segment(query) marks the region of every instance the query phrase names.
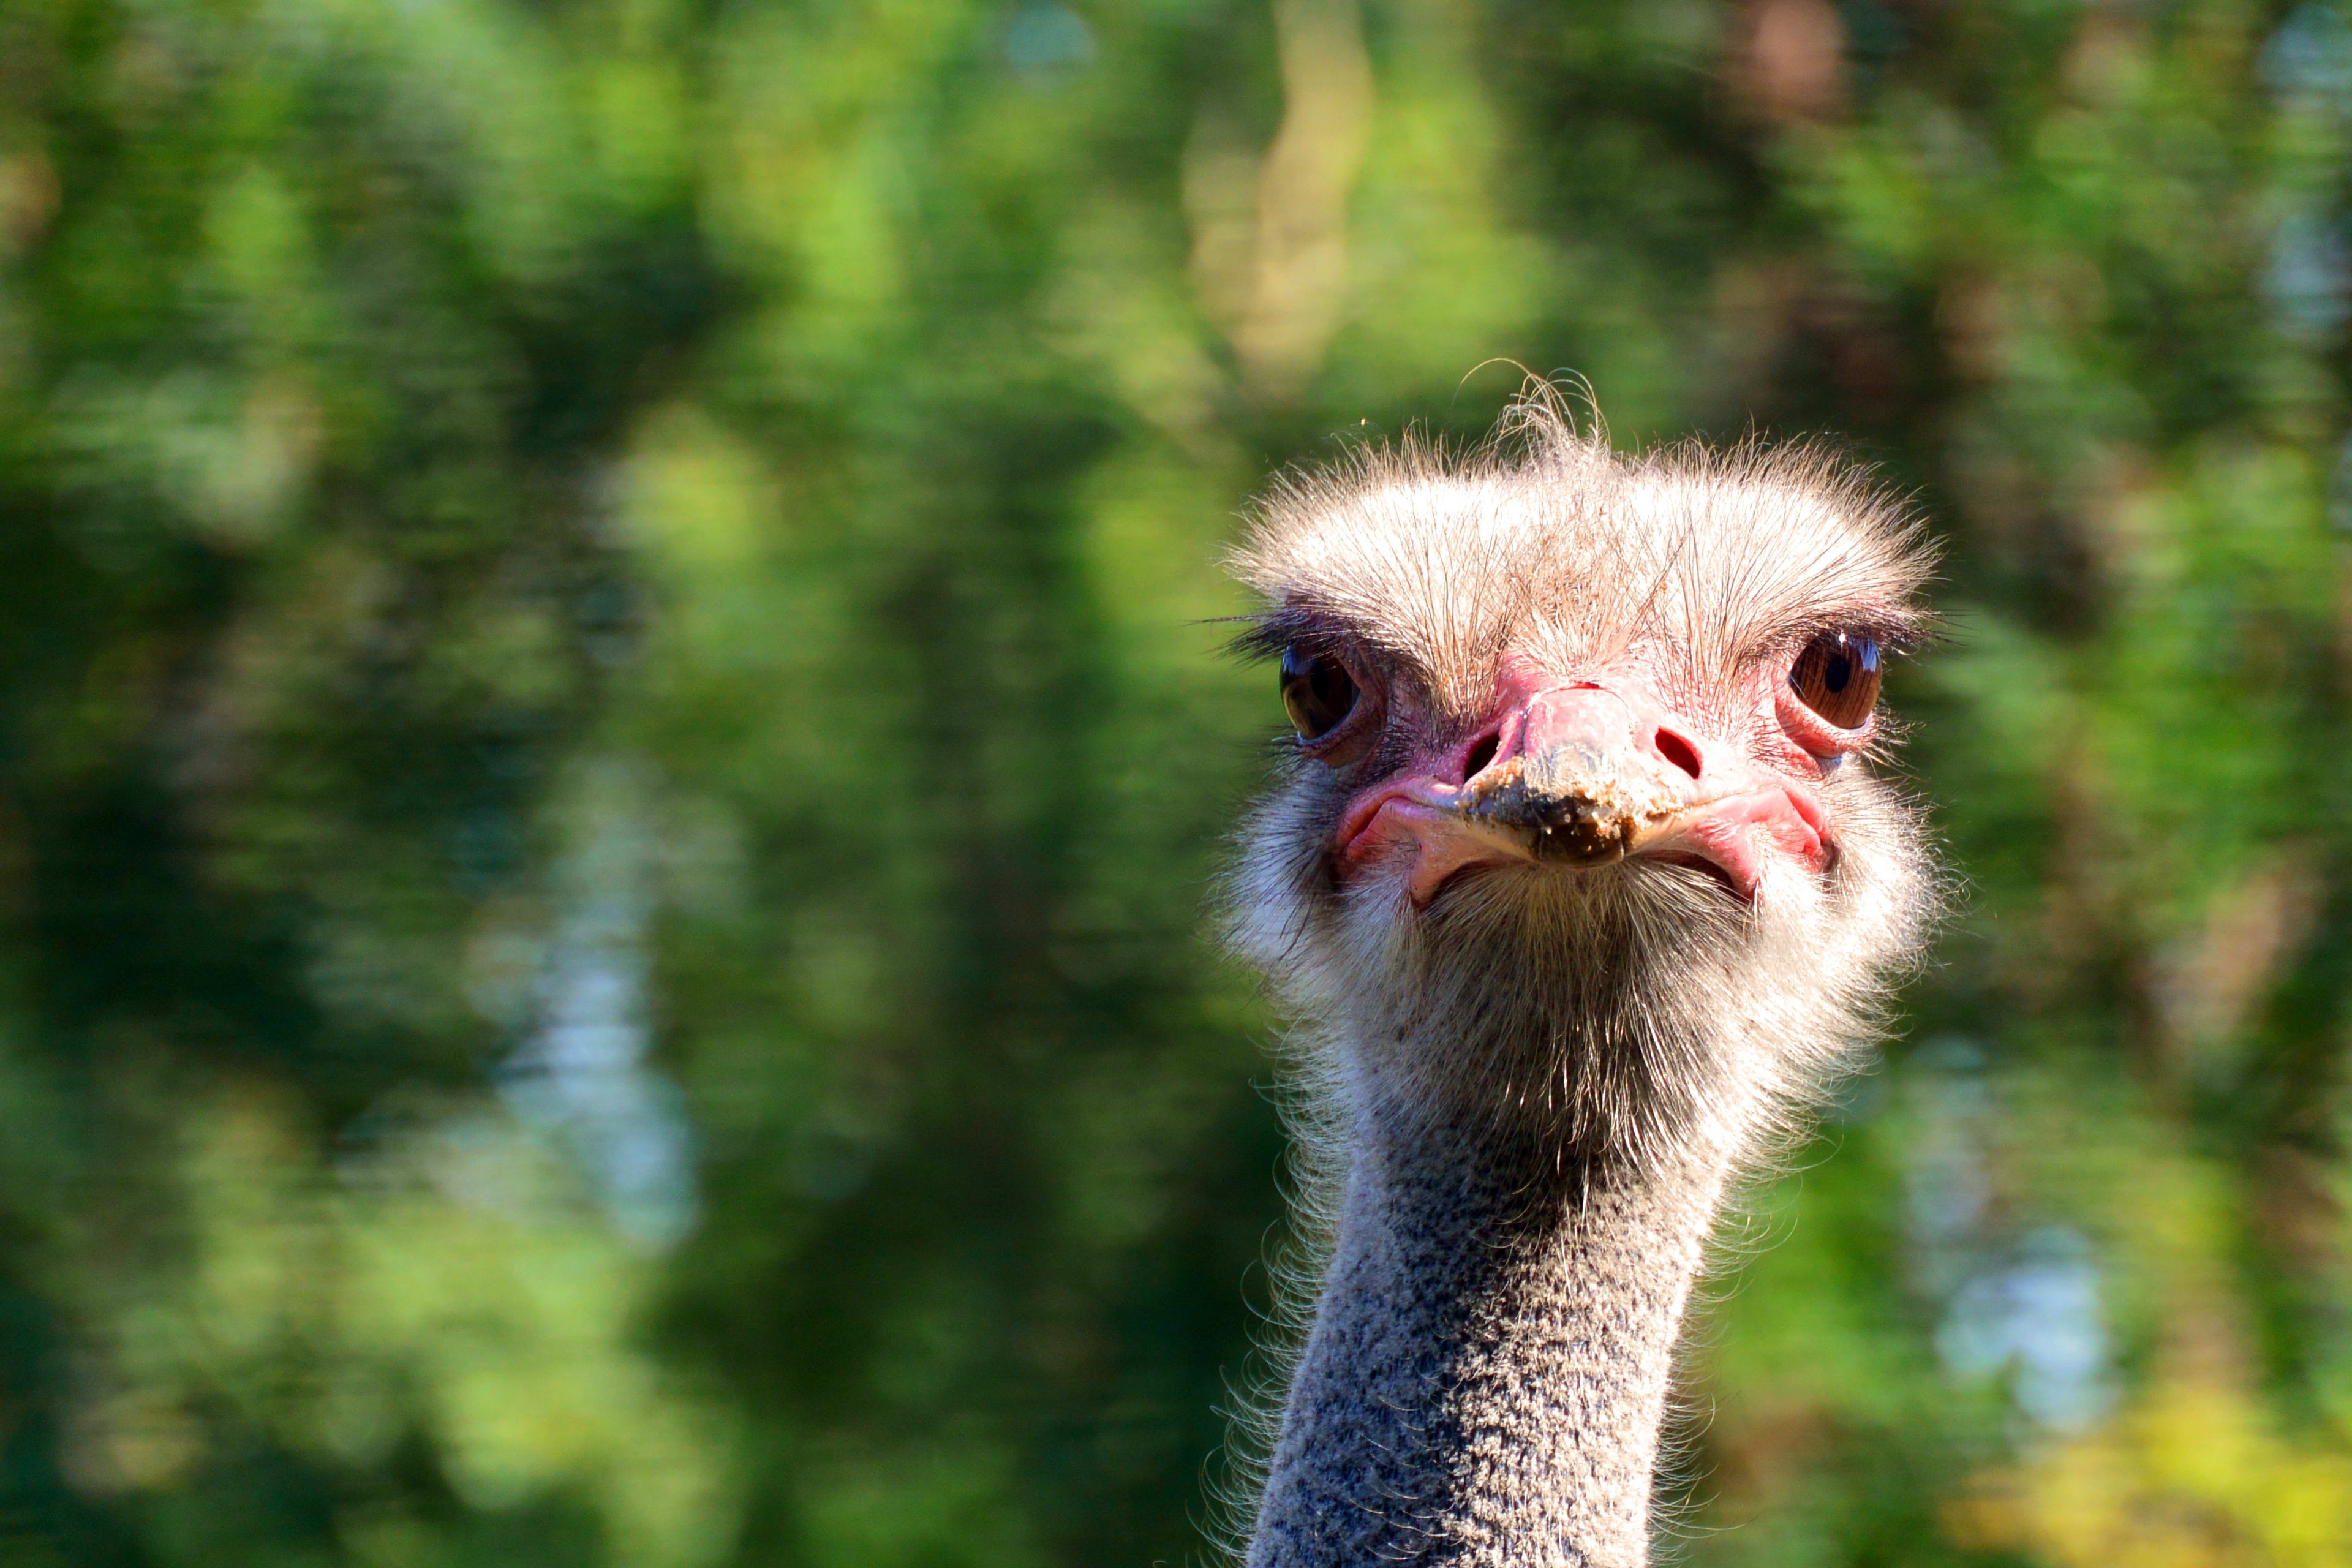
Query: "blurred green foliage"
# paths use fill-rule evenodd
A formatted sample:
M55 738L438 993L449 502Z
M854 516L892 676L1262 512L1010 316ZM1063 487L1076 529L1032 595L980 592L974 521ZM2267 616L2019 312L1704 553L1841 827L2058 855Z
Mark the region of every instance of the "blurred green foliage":
M1218 550L1242 499L1279 464L1412 425L1475 437L1529 367L1588 375L1619 440L1830 429L1916 496L1947 541L1950 644L1895 679L1962 906L1884 1070L1857 1083L1797 1173L1759 1192L1691 1355L1682 1552L1699 1563L2352 1563L2352 1319L2343 1136L2352 947L2352 445L2346 444L2352 26L2334 5L2127 0L0 0L0 1563L954 1567L1198 1561L1280 1212L1265 1013L1203 935L1215 868L1277 719L1264 677L1220 658Z

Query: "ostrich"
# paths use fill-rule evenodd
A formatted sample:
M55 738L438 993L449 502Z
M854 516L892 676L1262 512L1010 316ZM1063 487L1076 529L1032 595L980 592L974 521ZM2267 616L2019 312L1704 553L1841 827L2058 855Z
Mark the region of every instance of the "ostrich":
M1539 395L1517 405L1494 441L1462 461L1412 445L1276 482L1234 562L1263 603L1244 646L1276 657L1296 751L1247 829L1231 894L1234 938L1299 1024L1306 1139L1327 1153L1321 1289L1279 1413L1245 1556L1250 1568L1354 1568L1396 1563L1503 1568L1642 1564L1674 1342L1727 1184L1790 1131L1797 1112L1874 1035L1893 973L1917 950L1935 887L1912 812L1864 763L1887 738L1874 713L1883 658L1924 633L1925 539L1896 504L1817 449L1680 447L1624 458Z

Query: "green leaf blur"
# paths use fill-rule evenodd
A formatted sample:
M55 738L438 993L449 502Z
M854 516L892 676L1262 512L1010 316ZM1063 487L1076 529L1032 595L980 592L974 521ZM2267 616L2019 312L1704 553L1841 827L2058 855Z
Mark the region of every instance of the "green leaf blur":
M1948 641L1892 678L1959 905L1885 1062L1745 1209L1691 1350L1675 1550L1694 1564L2352 1565L2352 20L2327 0L0 0L0 1564L974 1568L1198 1563L1216 1550L1223 1415L1253 1384L1284 1170L1267 1012L1213 944L1213 880L1280 719L1267 675L1224 658L1219 549L1270 471L1414 426L1474 440L1529 370L1586 377L1617 441L1829 431L1915 496L1947 543Z

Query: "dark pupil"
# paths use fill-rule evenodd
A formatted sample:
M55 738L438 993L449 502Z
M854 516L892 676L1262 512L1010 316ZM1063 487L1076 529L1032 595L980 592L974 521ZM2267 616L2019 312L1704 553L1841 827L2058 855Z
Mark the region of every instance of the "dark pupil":
M1291 720L1303 739L1313 741L1330 731L1345 719L1354 708L1357 693L1354 681L1339 661L1327 655L1304 655L1295 649L1286 651L1281 666L1281 692Z
M1315 704L1322 712L1333 714L1344 713L1349 683L1346 676L1333 661L1318 659L1311 668L1309 678Z
M1823 684L1831 693L1842 692L1848 684L1852 672L1852 662L1843 650L1829 657L1822 676Z

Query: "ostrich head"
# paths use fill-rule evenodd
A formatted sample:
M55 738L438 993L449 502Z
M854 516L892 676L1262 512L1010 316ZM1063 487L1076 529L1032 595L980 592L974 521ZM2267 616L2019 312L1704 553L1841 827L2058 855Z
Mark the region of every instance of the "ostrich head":
M1295 736L1279 785L1250 826L1233 894L1236 937L1307 1025L1317 1100L1301 1123L1325 1144L1331 1255L1283 1410L1248 1552L1251 1568L1332 1568L1385 1560L1496 1568L1640 1563L1674 1340L1727 1180L1870 1033L1890 969L1916 946L1933 901L1916 819L1869 764L1889 738L1874 705L1885 660L1922 631L1923 540L1893 502L1814 448L1617 456L1539 398L1516 410L1499 441L1463 463L1409 447L1276 485L1235 563L1265 605L1246 642L1278 658Z
M1296 732L1280 787L1250 828L1235 899L1239 942L1301 1012L1344 1042L1346 1091L1392 1117L1447 1119L1542 1141L1559 1161L1738 1157L1770 1110L1802 1098L1868 1026L1887 968L1915 945L1930 901L1914 816L1866 763L1889 739L1875 705L1884 663L1924 629L1914 598L1929 563L1919 531L1889 500L1813 447L1716 454L1692 446L1625 459L1538 401L1517 408L1500 442L1458 466L1420 450L1360 456L1343 470L1283 480L1262 507L1235 566L1265 604L1245 644L1281 659L1282 694Z

